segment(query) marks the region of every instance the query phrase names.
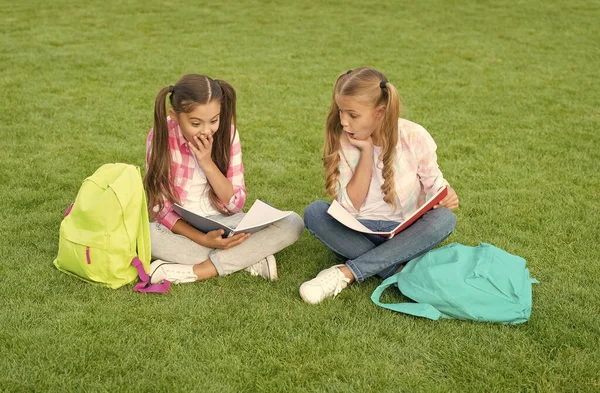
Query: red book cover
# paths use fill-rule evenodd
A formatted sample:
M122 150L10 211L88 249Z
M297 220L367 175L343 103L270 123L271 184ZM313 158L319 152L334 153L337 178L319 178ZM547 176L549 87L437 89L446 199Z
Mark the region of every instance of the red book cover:
M429 200L423 205L412 215L397 227L393 232L394 235L397 234L409 226L428 211L434 207L437 203L447 196L448 190L446 186L445 186Z

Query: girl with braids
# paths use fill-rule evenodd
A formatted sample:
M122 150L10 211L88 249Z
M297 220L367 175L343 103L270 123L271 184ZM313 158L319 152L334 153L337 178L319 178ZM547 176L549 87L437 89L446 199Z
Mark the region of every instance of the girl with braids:
M232 273L243 269L270 280L278 279L274 254L295 242L303 231L303 220L295 213L253 234L238 234L224 239L222 230L202 233L184 221L172 208L172 204L179 204L199 215L207 216L234 228L245 215L241 212L246 199L246 193L239 132L236 128L236 93L230 84L201 75L184 75L175 85L161 89L155 101L154 126L147 137L147 170L144 180L150 215L154 221L150 226L152 258L150 273L152 283L168 280L174 283L184 283ZM167 96L170 106L167 118L166 103Z
M438 167L435 143L427 131L419 125L399 117L400 105L398 92L382 73L371 68L362 67L342 74L335 83L332 103L327 120L323 160L326 177L326 192L364 225L374 231L388 231L395 227L425 202L426 198L448 184ZM315 201L305 209L304 218L307 229L346 263L323 270L313 279L300 285L300 294L304 301L314 304L337 294L353 281L361 282L374 275L386 278L397 272L407 262L430 250L443 241L455 228L455 216L450 210L458 207L458 198L454 190L449 187L447 196L437 205L409 227L390 239L361 233L348 228L327 214L329 204L323 201Z

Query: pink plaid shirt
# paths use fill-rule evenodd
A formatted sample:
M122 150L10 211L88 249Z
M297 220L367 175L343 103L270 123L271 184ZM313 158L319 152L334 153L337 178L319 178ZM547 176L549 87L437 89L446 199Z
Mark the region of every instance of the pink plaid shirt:
M441 188L448 183L444 178L437 164L436 145L429 133L420 125L404 119L399 119L398 126L398 142L396 148L396 155L394 167L394 179L399 211L405 219L413 213L421 205L425 202L427 196L435 193ZM339 169L340 173L337 191L337 200L349 213L360 219L360 212L355 209L347 193L346 188L352 177L360 157L360 150L351 144L344 133L341 138L340 160ZM378 168L383 169L383 164L379 162Z
M189 189L188 181L192 179L196 168L193 153L187 145L187 143L180 130L177 123L169 118L168 120L169 144L172 162L169 174L173 182L177 196L182 203L186 200ZM245 203L246 197L246 192L244 178L244 168L242 160L241 144L239 134L233 125L231 130L233 139L231 146L229 167L227 171L227 179L233 184L234 194L230 200L226 203L222 203L221 207L233 213L240 212ZM171 230L173 226L181 217L173 210L171 203L165 199L163 210L156 215L156 220ZM147 168L150 158L153 133L153 128L148 135L146 145L146 162ZM156 205L155 213L159 207Z

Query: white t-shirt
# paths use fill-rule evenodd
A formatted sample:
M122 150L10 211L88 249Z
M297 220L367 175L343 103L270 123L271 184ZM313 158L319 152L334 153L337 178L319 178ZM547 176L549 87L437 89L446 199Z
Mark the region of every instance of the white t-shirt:
M403 221L403 217L399 209L395 214L393 211L393 206L387 203L383 199L383 195L381 188L384 180L382 175L383 163L378 159L382 151L382 147L374 146L373 155L373 172L368 192L358 215L356 218L368 220L380 220L401 222Z
M210 202L209 195L210 185L204 173L198 164L195 156L192 156L194 160L195 166L193 177L192 179L188 181L188 190L187 197L183 204L186 209L191 211L196 214L203 216L217 215L221 213L214 208Z

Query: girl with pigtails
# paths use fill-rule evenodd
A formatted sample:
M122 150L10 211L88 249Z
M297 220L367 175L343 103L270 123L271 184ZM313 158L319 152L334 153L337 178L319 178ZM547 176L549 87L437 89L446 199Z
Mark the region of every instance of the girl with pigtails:
M148 135L146 146L147 171L144 180L150 216L153 221L150 226L152 257L150 275L152 284L167 280L173 283L186 283L232 273L243 269L269 280L277 280L275 253L292 244L299 238L303 230L302 218L294 213L252 235L241 233L224 239L222 230L201 233L182 219L172 208L173 204L178 204L195 213L235 228L244 216L242 212L246 197L240 137L236 125L236 94L232 86L225 81L212 79L203 75L192 74L183 76L175 85L162 88L155 101L154 126ZM168 116L166 108L167 98L169 102Z
M372 231L390 231L406 219L431 195L448 185L437 164L436 145L429 133L421 126L400 117L400 102L397 90L381 72L367 67L362 67L339 75L334 87L333 100L326 123L326 136L323 154L327 194L334 198L350 213ZM458 207L458 198L453 188L449 187L447 196L409 227L390 239L358 232L348 228L327 214L330 205L323 201L312 202L304 211L305 227L344 263L323 270L314 278L300 285L300 295L305 302L315 304L328 297L334 297L349 284L355 281L359 283L374 275L386 278L400 270L404 264L432 249L448 237L455 227L456 219L451 210Z

